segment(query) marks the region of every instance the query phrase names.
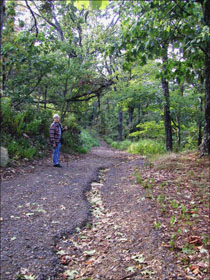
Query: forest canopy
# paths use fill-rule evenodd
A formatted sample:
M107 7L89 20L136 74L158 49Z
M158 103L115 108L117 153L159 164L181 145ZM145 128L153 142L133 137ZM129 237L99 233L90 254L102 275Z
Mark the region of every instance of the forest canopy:
M84 144L90 129L96 132L114 147L127 148L132 152L145 153L145 148L151 152L179 151L185 149L200 149L201 154L210 154L210 41L209 33L210 23L210 0L138 1L87 1L23 0L7 1L3 0L1 6L1 33L0 40L1 48L1 101L2 145L7 147L12 156L33 158L47 145L48 131L53 113L59 113L62 121L70 127L66 137L66 146L72 150L85 151Z

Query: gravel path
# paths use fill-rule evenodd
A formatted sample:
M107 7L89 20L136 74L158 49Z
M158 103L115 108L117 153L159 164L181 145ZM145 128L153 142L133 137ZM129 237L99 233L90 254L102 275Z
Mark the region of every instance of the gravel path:
M104 144L100 147L94 148L90 153L69 161L69 165L59 169L53 168L49 163L44 166L36 167L32 174L20 175L2 182L1 191L1 280L20 279L21 272L28 271L37 275L39 280L49 280L56 279L56 275L61 269L55 250L55 246L59 239L72 233L76 227L81 226L89 219L89 206L84 194L90 187L90 183L96 180L99 169L110 167L114 164L118 164L128 159L128 155L123 152L112 150Z

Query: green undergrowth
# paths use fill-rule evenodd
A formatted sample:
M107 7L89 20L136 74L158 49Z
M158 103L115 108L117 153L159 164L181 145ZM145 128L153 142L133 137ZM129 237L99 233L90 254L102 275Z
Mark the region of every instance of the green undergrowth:
M49 135L49 127L53 120L51 110L39 110L35 107L33 108L30 106L19 109L14 109L11 104L9 99L7 100L3 100L1 106L1 133L0 137L1 145L8 149L8 152L10 160L18 160L23 158L26 159L31 160L37 157L43 157L52 149L51 147ZM62 146L62 151L68 153L86 153L94 146L99 146L99 140L93 131L83 129L75 120L68 119L61 123L63 126L68 125L68 130L63 135L64 139L64 143Z
M25 107L18 110L13 109L11 105L9 100L5 101L5 99L1 104L1 135L0 137L1 145L7 148L9 155L11 159L15 159L26 158L31 160L36 156L43 156L45 151L48 144L49 127L51 118L51 113L47 110L39 112L34 108Z
M111 145L112 147L117 149L129 151L127 152L134 154L149 155L160 154L164 154L166 151L164 143L149 139L142 139L137 142L133 142L129 140L125 140L121 142L112 142Z
M82 145L81 146L81 152L86 153L94 147L97 146L101 145L100 144L98 139L97 136L94 131L90 131L88 130L82 129L80 138L81 140Z

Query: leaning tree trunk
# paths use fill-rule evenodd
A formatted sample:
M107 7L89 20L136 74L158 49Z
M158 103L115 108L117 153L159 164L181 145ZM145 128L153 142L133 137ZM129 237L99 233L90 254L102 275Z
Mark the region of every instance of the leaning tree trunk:
M167 151L172 151L173 147L172 138L172 127L171 123L170 106L170 102L169 85L167 80L165 77L166 65L168 62L167 47L165 46L163 46L164 51L165 49L165 54L163 57L162 79L161 80L163 92L165 98L164 111L164 117L165 131L166 147Z
M205 100L204 119L204 131L203 140L201 146L201 151L202 155L206 154L210 155L210 41L208 40L206 44L208 44L207 45L205 49ZM204 5L203 7L204 19L205 23L209 28L210 26L210 0L205 0L207 1L203 1Z

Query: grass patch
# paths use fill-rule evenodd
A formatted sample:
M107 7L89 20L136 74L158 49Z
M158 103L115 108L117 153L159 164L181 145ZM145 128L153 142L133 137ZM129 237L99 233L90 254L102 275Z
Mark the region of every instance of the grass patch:
M149 139L142 139L137 142L133 142L129 140L125 140L121 142L112 142L111 146L114 148L127 151L130 153L134 154L149 155L162 154L166 152L165 146L164 143Z
M111 147L121 150L127 150L132 144L133 143L129 140L125 140L121 142L119 142L115 141L111 143Z

